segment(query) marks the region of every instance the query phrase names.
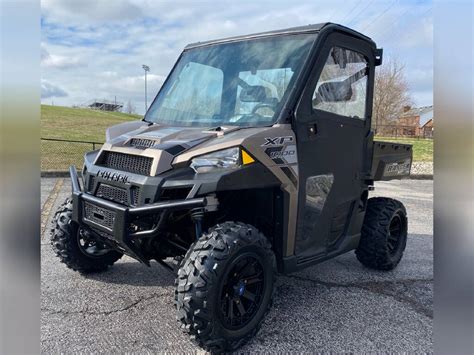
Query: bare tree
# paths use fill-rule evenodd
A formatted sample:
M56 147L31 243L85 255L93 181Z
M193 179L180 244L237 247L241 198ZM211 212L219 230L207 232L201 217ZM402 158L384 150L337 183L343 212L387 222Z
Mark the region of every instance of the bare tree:
M409 87L404 74L405 66L393 58L389 58L382 66L377 69L375 77L375 86L373 108L373 118L372 123L375 133L380 125L393 124L403 111L404 106L412 105L412 101L408 91Z
M125 112L129 114L134 114L136 111L135 107L132 101L129 99L125 108Z

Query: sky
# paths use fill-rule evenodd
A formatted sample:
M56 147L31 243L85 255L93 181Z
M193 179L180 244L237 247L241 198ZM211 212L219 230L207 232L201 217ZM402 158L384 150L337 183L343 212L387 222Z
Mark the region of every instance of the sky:
M143 63L151 67L148 76L148 104L152 101L185 45L189 43L226 37L324 22L338 23L352 28L372 38L384 51L384 60L391 56L405 65L405 74L415 106L431 105L433 101L433 26L431 1L393 0L298 1L293 4L288 1L207 1L105 0L42 0L41 33L41 103L66 106L81 105L93 99L103 99L127 103L131 101L137 113L143 114L145 110Z

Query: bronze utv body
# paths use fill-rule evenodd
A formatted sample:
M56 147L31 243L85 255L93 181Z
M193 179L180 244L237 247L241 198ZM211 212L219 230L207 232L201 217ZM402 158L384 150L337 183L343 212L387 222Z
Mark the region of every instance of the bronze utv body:
M233 350L257 330L270 301L274 267L280 273L289 273L355 249L359 260L370 267L388 269L395 267L402 255L406 240L406 212L397 200L368 199L375 180L398 179L410 175L412 146L374 141L371 126L375 66L382 63L382 52L370 38L343 26L326 23L187 45L142 121L123 123L107 130L107 141L100 150L87 153L82 173L82 185L75 168L71 166L72 198L58 214L52 242L60 256L71 237L85 254L65 261L68 266L83 272L104 270L124 253L147 265L153 259L168 267L171 257L179 263L176 301L180 320L201 345L212 350ZM204 65L202 71L194 70L195 77L219 69L222 73L222 85L210 84L202 90L222 90L222 100L213 115L184 120L189 112L176 112L182 103L176 93L186 89L179 86L186 78L186 72ZM260 76L260 85L244 81L271 69L272 64L284 73L282 89ZM259 61L249 54L260 47L278 53L294 47L292 54L278 60L262 56ZM384 242L376 247L386 249L386 259L374 261L369 251L375 237ZM67 227L59 222L61 215L69 217L71 224ZM373 229L367 219L379 221L382 229ZM250 111L235 115L226 114L229 110L233 113L251 107ZM259 114L257 110L272 109L273 115ZM172 126L170 117L179 117L178 124ZM198 108L206 113L216 105ZM328 80L333 73L337 74L337 80ZM392 217L384 221L381 212ZM351 109L361 114L350 115ZM194 107L191 99L186 107ZM219 56L229 56L219 62Z

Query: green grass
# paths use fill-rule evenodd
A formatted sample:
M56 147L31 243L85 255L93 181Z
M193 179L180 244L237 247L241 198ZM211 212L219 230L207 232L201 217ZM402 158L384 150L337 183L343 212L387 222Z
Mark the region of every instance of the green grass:
M132 115L115 112L108 112L86 109L72 108L56 106L41 105L41 137L83 141L104 142L106 129L111 126L123 122L142 119L141 115ZM66 171L70 165L74 164L78 167L82 167L83 157L84 153L93 149L92 144L41 141L41 167L42 171L51 170ZM414 161L433 161L433 139L376 137L375 140L380 140L412 144L414 153Z
M141 115L132 115L116 112L109 112L86 109L73 108L56 106L41 105L41 137L46 138L98 142L105 142L105 130L111 126L123 122L142 119ZM41 140L41 171L67 171L70 165L75 165L79 168L82 168L84 154L94 148L92 144L47 141ZM100 145L94 147L98 149Z
M106 128L116 124L128 121L142 119L141 115L133 115L117 112L108 112L96 110L44 105L41 105L41 138L56 138L63 139L87 141L104 142Z
M409 144L413 145L413 161L424 162L433 162L433 139L413 138L403 138L381 137L377 137L373 138L376 140L400 143Z

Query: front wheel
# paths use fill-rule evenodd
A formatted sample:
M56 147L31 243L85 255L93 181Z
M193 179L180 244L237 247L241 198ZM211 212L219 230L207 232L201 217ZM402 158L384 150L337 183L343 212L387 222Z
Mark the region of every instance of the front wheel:
M212 228L196 242L191 247L182 262L176 282L175 302L178 314L177 318L182 323L182 327L203 347L211 351L230 351L235 350L256 334L271 304L275 269L275 257L268 240L252 226L241 223L225 222Z
M368 267L379 270L392 270L397 266L401 259L406 246L407 238L407 217L405 208L401 202L390 198L377 197L369 199L366 213L362 229L361 237L359 245L355 252L358 259L362 264Z
M72 221L72 203L71 199L67 199L59 208L52 221L53 225L51 232L51 244L56 254L63 263L69 268L84 274L88 273L104 271L115 262L122 257L123 254L113 250L110 250L107 246L92 238L88 232Z

